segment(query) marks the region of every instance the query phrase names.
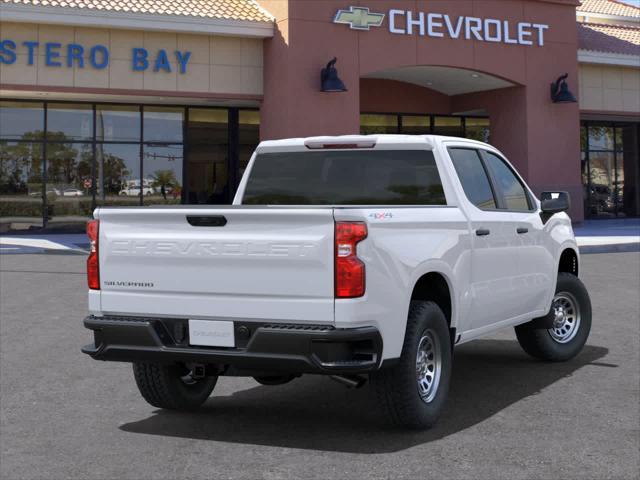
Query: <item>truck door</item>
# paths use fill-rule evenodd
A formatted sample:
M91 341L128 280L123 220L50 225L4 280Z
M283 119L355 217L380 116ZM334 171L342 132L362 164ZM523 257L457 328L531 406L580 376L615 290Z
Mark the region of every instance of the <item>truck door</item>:
M533 199L521 180L505 160L493 152L485 150L480 151L499 199L500 214L516 224L511 226L517 237L516 242L519 271L517 290L522 291L522 296L519 301L523 313L528 314L542 310L546 313L556 270L553 253L549 249L545 241L544 226Z
M466 323L472 330L481 329L502 321L506 321L524 313L522 302L525 291L523 285L518 257L520 237L517 231L519 220L515 214L501 209L501 202L499 194L491 182L488 169L479 151L472 147L449 147L449 153L469 205L467 209L471 228L472 260L470 288L471 292L471 317Z

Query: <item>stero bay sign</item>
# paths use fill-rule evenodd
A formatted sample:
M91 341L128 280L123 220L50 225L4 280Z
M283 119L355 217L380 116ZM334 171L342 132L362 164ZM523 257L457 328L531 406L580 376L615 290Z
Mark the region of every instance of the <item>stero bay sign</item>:
M515 23L508 20L467 16L451 16L447 14L431 12L414 12L409 10L389 9L388 14L388 29L390 33L401 35L415 35L442 38L460 39L528 46L544 46L545 32L549 29L549 25L529 22L521 22ZM352 6L347 9L339 10L334 17L333 23L349 25L351 29L367 31L374 27L381 27L387 14L371 12L369 8Z
M48 42L44 43L33 40L18 42L11 39L0 39L0 64L10 65L16 63L18 54L25 54L27 65L34 66L36 62L36 57L40 54L44 56L44 64L48 67L85 68L85 65L100 70L108 67L110 60L110 51L105 45L97 45L87 46L76 43L63 44L56 42ZM182 74L186 73L188 63L191 57L191 52L178 50L171 52L161 48L155 52L150 52L144 48L134 46L131 50L131 67L133 71L171 72L175 70Z

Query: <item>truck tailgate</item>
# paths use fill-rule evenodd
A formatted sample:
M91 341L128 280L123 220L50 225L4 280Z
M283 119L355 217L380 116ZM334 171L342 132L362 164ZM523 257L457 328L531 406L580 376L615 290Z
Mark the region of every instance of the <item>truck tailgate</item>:
M160 316L188 318L224 318L273 322L334 323L333 235L334 235L333 209L241 208L182 208L101 209L96 214L100 222L100 253L101 311L105 314Z

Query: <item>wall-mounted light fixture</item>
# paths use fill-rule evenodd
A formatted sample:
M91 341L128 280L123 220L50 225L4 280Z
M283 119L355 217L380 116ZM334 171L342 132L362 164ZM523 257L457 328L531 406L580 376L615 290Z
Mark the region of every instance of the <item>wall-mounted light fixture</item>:
M569 89L566 79L568 78L568 74L565 74L557 79L557 81L551 84L551 99L553 103L578 103L574 95Z
M337 68L336 70L335 65L336 61L337 63L337 58L334 57L326 66L321 72L321 92L346 92L347 88L342 81L338 76Z

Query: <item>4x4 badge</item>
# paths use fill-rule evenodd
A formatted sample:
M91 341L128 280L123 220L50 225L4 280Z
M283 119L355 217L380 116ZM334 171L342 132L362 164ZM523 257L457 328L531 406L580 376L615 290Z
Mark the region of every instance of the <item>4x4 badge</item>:
M385 14L377 13L371 13L368 7L356 7L352 6L347 10L338 10L334 19L334 23L344 24L348 24L351 29L369 31L372 26L377 27L381 26L385 18Z

